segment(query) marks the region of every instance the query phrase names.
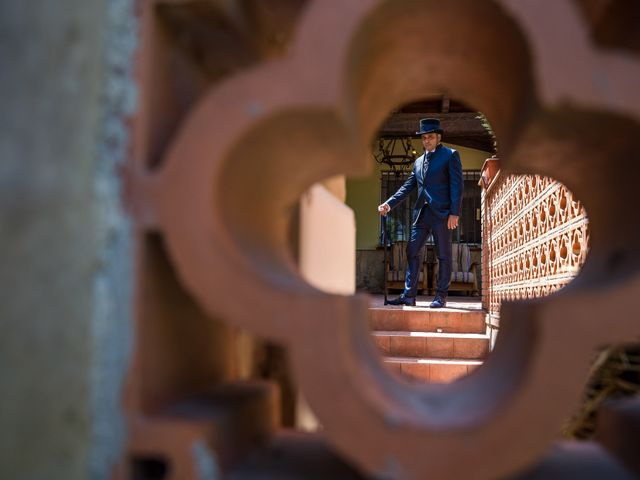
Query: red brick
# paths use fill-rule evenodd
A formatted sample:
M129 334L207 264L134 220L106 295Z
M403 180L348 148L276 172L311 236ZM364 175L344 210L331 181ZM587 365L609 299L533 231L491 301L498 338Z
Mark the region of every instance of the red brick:
M381 335L374 335L374 340L379 349L381 350L383 354L388 355L390 352L390 341L389 343L390 338L389 336Z
M467 374L467 364L438 363L431 364L430 381L436 383L449 383Z
M441 331L445 333L458 332L457 325L461 316L460 312L440 310L432 312L430 316L430 331Z
M476 369L482 366L482 364L469 364L467 367L467 373L469 374Z
M431 313L427 310L404 310L404 323L406 326L406 330L415 331L433 331L430 327L430 319Z
M454 358L454 339L450 337L438 336L434 336L426 338L425 353L425 357L438 358Z
M430 331L436 331L440 330L446 333L475 333L484 334L486 329L484 321L484 313L480 312L466 312L441 310L439 311L431 312L430 319Z
M401 368L402 364L398 362L384 362L385 368L399 374L401 373Z
M394 356L413 357L423 357L425 354L425 337L402 335L390 336L390 354Z
M385 331L400 330L406 330L403 320L404 320L404 311L400 308L395 307L393 308L375 308L369 310L370 318L370 325L373 330L381 330Z
M471 313L467 313L461 314L460 318L457 320L455 325L451 325L452 332L463 333L473 333L484 334L486 333L485 314L481 312L475 312Z
M401 363L401 369L402 373L412 378L428 382L430 379L430 371L431 365L428 363L422 363L412 362L410 363Z
M485 358L489 350L489 342L488 338L455 337L454 340L454 353L451 358L470 359L481 359Z

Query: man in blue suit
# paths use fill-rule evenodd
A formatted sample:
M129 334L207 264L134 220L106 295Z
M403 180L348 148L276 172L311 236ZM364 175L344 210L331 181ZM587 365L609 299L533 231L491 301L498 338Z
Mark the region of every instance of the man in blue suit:
M439 263L438 279L435 298L430 305L431 308L441 308L445 306L451 278L452 258L452 230L458 227L463 189L463 179L461 161L458 152L441 144L442 131L439 119L427 118L420 120L420 131L416 132L421 138L425 153L414 162L412 173L399 190L378 208L381 215L385 215L393 208L404 200L414 189L418 188L418 195L413 210L411 236L407 246L407 255L408 267L406 272L404 292L398 298L387 302L393 305L415 305L415 301L421 260L420 252L430 232L434 235L436 253Z

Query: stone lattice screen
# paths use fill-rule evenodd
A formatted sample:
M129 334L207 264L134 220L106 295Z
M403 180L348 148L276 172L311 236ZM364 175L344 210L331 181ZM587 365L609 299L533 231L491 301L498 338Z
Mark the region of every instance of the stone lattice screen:
M628 220L627 206L636 203L640 122L640 62L635 51L623 53L598 42L602 32L620 32L628 15L614 15L610 21L590 2L522 0L453 0L439 3L411 0L227 2L155 0L141 3L140 104L134 123L132 154L125 173L129 207L135 226L135 340L123 402L129 431L120 479L139 478L126 473L164 461L168 480L203 478L202 467L214 464L229 479L257 478L251 467L265 478L511 479L532 468L543 478L585 478L596 463L606 478L620 478L620 468L600 443L557 445L558 431L581 397L594 352L604 344L625 343L639 334L635 298L640 290L640 254L627 239L640 237L640 224ZM311 185L337 175L365 177L371 173L370 145L384 119L399 105L443 92L485 113L499 141L504 173L537 175L536 185L523 184L530 198L553 197L538 216L529 216L529 230L548 224L539 244L547 269L577 244L573 233L552 238L551 217L579 215L570 198L541 180L544 176L559 179L588 206L591 237L589 260L570 287L542 299L504 302L499 339L482 368L450 385L414 385L389 374L370 335L367 297L323 292L304 279L292 250L296 205ZM235 337L238 330L286 351L293 380L323 427L321 435L293 436L279 429L279 394L258 368L240 372L235 363L247 360ZM637 456L625 456L616 445L636 445L640 433L611 426L614 454L637 464ZM507 234L515 213L512 207L492 229ZM500 281L517 282L523 271L509 265ZM285 468L307 467L314 475L281 475ZM508 177L494 189L519 193ZM576 467L561 477L557 456ZM509 258L507 240L496 254ZM536 208L523 192L521 203ZM586 253L583 230L579 257ZM343 474L322 474L339 466ZM601 168L613 158L617 168Z
M535 175L501 175L499 171L487 188L483 190L482 203L483 229L483 269L487 280L483 289L483 306L494 319L498 317L501 303L506 300L532 299L548 295L566 285L575 277L587 256L589 239L588 220L585 210L566 187L551 178Z

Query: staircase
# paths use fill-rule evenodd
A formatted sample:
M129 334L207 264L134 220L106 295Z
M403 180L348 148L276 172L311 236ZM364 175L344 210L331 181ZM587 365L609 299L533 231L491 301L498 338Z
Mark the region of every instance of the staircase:
M429 301L418 302L416 307L383 306L382 299L375 298L370 309L370 321L375 341L383 353L388 367L418 380L429 382L447 383L467 374L480 365L489 351L489 336L486 332L485 315L481 308L480 300L460 297L459 301L454 297L453 301L449 300L445 309L428 309Z

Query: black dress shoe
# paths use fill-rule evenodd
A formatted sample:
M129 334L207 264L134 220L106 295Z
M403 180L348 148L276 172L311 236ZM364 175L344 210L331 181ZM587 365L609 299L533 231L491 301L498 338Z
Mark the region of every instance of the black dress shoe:
M442 308L446 306L446 300L440 296L436 296L434 300L430 303L429 307L432 308Z
M398 298L391 300L390 299L387 303L390 305L398 305L415 306L416 302L415 297L405 297L404 295L400 295Z

